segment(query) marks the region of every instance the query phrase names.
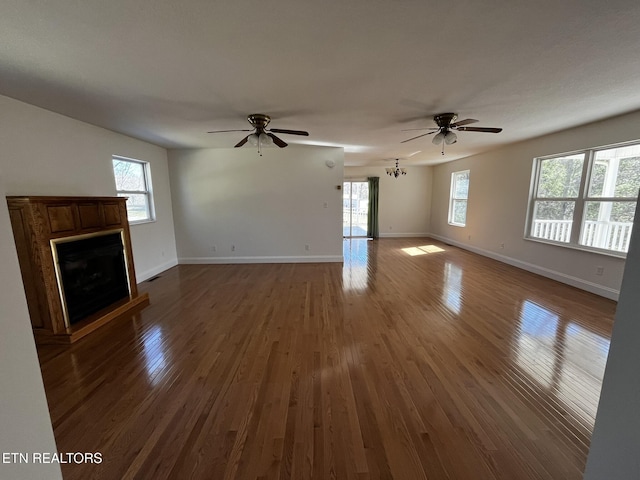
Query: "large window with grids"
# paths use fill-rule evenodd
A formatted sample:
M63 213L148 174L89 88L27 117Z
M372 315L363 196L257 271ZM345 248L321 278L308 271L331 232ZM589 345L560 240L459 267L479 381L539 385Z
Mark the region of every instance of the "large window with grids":
M139 223L154 221L154 212L149 165L147 162L121 157L114 156L112 158L117 194L119 196L128 198L126 205L129 223Z
M572 247L598 251L624 256L628 250L640 182L640 142L590 149L569 154L557 155L535 159L527 232L528 238Z

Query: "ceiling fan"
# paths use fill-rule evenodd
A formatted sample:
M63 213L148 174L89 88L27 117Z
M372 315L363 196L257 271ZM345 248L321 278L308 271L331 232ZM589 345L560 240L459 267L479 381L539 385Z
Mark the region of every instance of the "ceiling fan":
M230 130L212 131L206 133L242 132L254 132L247 135L234 146L236 148L241 147L248 142L255 146L258 146L258 150L261 156L261 146L266 145L274 144L281 148L287 147L287 143L273 133L290 134L294 135L309 136L308 132L299 130L279 129L266 129L271 120L270 116L263 114L250 114L247 118L253 129Z
M433 116L437 127L428 128L431 131L403 141L400 143L405 143L427 135L436 134L431 142L437 145L443 143L443 156L444 154L444 144L450 145L456 143L457 137L454 131L466 131L490 133L500 133L503 128L481 127L468 127L467 125L478 122L478 120L472 119L468 119L457 121L457 114L453 113L444 113ZM426 130L427 128L417 129L403 130L403 131Z

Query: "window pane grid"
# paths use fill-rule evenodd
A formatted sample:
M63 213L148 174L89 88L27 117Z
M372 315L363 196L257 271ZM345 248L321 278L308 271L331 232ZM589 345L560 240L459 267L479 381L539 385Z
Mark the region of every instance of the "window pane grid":
M559 243L618 253L627 253L640 183L640 143L635 144L587 150L572 154L536 159L535 182L530 202L531 212L527 237Z

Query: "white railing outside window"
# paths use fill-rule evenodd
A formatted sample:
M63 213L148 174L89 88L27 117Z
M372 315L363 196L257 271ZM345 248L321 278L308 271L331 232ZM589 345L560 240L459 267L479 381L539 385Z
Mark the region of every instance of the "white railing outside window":
M581 246L606 249L625 253L628 249L633 224L629 222L609 222L585 221L580 242ZM532 227L531 237L557 242L567 243L570 241L572 220L534 220Z
M533 220L532 236L537 238L565 243L570 241L572 221L570 220Z
M355 209L351 210L347 208L343 208L343 227L347 227L349 224L349 216L351 216L351 224L359 226L364 226L366 230L368 217L368 213L365 211L360 211Z
M627 222L609 222L585 221L582 234L581 245L592 247L601 248L622 252L627 252L629 245L633 223Z

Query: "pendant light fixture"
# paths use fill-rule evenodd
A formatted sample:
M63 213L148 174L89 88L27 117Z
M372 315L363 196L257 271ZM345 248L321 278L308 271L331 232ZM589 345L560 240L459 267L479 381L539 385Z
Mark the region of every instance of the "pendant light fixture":
M399 168L399 159L396 159L395 168L391 167L386 168L386 173L390 176L397 178L401 175L406 175L406 170L403 168Z

